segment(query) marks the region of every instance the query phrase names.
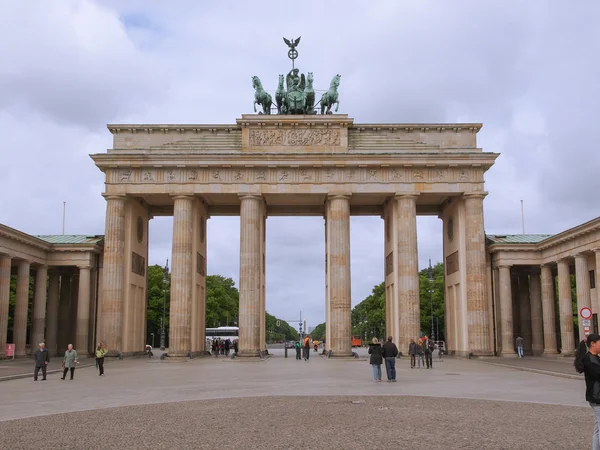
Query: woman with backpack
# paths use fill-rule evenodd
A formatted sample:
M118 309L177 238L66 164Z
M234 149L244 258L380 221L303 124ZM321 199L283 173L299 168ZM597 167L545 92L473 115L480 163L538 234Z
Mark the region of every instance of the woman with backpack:
M594 410L595 418L595 424L593 434L593 450L600 450L600 359L598 355L600 354L600 335L594 334L589 334L585 340L581 341L575 355L575 368L578 373L583 373L585 377L586 389L586 400Z
M382 375L381 366L383 362L383 349L376 337L374 337L371 344L369 344L369 348L368 352L371 356L370 357L370 364L372 365L374 381L377 382L381 382Z

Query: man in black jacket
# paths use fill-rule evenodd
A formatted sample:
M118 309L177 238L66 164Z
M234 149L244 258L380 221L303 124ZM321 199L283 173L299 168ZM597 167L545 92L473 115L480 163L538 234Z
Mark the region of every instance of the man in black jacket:
M42 369L42 380L46 380L47 366L50 360L49 353L45 347L45 343L39 343L39 348L36 352L34 356L35 360L34 381L37 381L38 379L39 370Z
M383 356L385 361L387 378L388 378L388 382L396 382L396 378L395 359L398 354L398 350L396 345L392 341L392 336L389 336L386 343L383 346Z

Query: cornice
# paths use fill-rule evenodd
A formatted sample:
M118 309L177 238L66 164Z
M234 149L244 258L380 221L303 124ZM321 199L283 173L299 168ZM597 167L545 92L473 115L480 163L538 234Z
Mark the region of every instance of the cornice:
M52 244L46 242L40 239L17 230L2 224L0 224L0 235L14 241L20 242L45 251L50 251L52 248Z

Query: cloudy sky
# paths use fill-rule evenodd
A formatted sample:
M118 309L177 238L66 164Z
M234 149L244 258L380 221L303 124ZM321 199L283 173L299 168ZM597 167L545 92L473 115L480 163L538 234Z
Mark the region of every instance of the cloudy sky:
M385 1L219 2L124 0L56 0L32 1L0 0L0 153L0 222L31 234L61 234L63 201L67 202L66 234L104 234L103 176L87 155L104 152L112 144L106 123L233 123L238 116L252 111L251 75L259 75L267 89L276 89L277 75L288 70L287 48L280 38L302 36L297 66L315 74L315 88L325 88L333 74L342 74L340 111L361 122L483 122L477 143L486 151L502 153L496 164L487 174L486 233L517 233L521 232L520 199L524 200L527 233L556 233L600 215L600 152L594 138L600 114L600 3L594 0L573 2L537 1ZM267 310L284 319L297 319L301 310L311 326L324 320L324 235L322 218L275 218L267 220ZM362 300L383 277L383 223L379 217L351 218L352 287L353 305ZM209 220L209 272L233 277L237 284L239 267L239 219L215 217ZM425 216L418 221L420 267L441 260L441 220ZM163 263L170 255L172 219L159 217L151 222L150 264Z

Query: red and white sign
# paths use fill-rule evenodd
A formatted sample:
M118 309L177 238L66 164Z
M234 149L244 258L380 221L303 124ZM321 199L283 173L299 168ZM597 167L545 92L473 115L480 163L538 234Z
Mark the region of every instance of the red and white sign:
M591 319L592 315L592 311L591 309L587 307L584 307L580 309L580 316L584 319Z
M584 333L586 336L590 334L590 327L584 327Z
M14 359L15 345L15 344L6 344L5 353L5 357L13 357Z

